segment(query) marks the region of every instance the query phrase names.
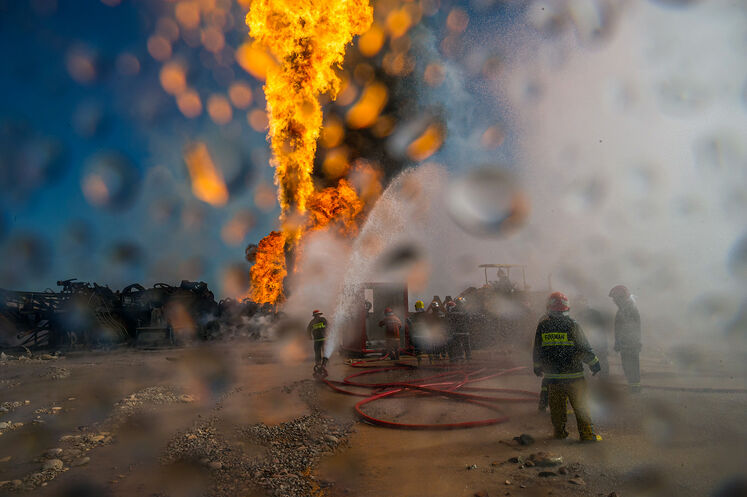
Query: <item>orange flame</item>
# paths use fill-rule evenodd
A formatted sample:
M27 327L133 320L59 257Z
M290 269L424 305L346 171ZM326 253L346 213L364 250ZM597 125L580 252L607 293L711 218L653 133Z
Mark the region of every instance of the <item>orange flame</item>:
M253 0L246 21L257 47L267 50L279 63L266 65L266 82L264 87L269 118L269 131L279 199L283 232L273 232L261 241L257 250L257 259L251 270L251 299L257 302L275 302L282 297L282 280L287 273L285 266L285 247L296 247L304 232L328 226L339 219L344 230L351 230L356 216L362 211L362 203L348 183L341 179L337 187L316 192L312 179L314 157L322 123L322 112L318 97L326 92L334 101L342 83L334 70L342 64L346 45L357 35L366 32L372 23L372 9L367 0ZM295 219L307 214L308 209L312 210L305 223L298 223Z
M343 235L356 235L358 227L356 220L364 205L351 185L344 179L340 179L337 187L326 188L313 194L308 201L308 205L310 213L308 230L316 230L323 229L335 223L339 224L339 230Z
M356 35L367 31L372 22L372 9L366 0L254 0L246 19L251 35L259 45L265 47L281 63L267 68L265 90L269 120L269 132L283 217L292 211L305 214L307 200L314 190L311 177L317 141L322 123L322 112L318 97L327 92L334 100L340 88L340 79L334 71L343 61L345 47Z
M251 284L250 299L255 302L264 303L274 303L282 297L283 280L287 274L285 262L285 249L286 237L282 232L272 231L259 242L256 253L256 261L251 269L250 280Z

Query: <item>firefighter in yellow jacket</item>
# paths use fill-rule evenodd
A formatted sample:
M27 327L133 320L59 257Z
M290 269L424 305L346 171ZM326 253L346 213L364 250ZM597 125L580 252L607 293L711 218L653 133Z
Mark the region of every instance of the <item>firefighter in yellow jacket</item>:
M326 366L327 362L327 358L323 356L324 345L326 341L327 331L327 322L326 318L322 316L322 312L317 309L312 312L313 317L307 327L307 331L314 342L315 361L314 372L314 376L318 378L322 378L327 376Z
M566 406L568 400L574 410L581 441L598 441L602 438L594 433L587 401L587 387L582 362L588 365L593 374L600 372L600 365L579 324L568 316L569 307L567 297L558 291L549 296L547 307L548 312L538 324L533 349L534 371L537 376L543 376L548 388L549 405L555 438L562 439L567 438L566 423L567 419Z

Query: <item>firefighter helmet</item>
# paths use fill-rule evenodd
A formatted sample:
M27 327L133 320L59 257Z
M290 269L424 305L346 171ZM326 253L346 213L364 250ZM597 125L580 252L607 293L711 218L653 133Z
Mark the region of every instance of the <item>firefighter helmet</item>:
M568 299L563 293L559 292L553 292L549 297L547 304L547 310L550 311L561 312L565 312L569 310Z
M312 315L315 316L324 314L320 311L321 310L316 309L317 310L313 310Z
M390 307L386 307L384 311L385 316L390 316L394 314L392 309Z
M420 300L419 300L415 302L414 307L416 311L419 311L424 310L424 302Z
M609 297L616 299L627 299L630 295L630 293L626 286L622 285L617 285L611 289L609 293Z

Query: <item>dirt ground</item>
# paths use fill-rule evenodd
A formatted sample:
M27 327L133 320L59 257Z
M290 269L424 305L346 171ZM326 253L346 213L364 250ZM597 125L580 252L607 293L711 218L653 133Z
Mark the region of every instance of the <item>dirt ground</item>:
M594 424L605 440L593 445L577 443L573 415L569 416L569 440L552 441L549 414L537 412L535 401L501 406L509 421L488 427L447 431L401 431L369 425L356 420L352 407L360 398L344 396L310 379L311 364L297 344L240 342L152 351L125 349L33 356L29 359L0 358L0 495L30 494L39 496L78 495L131 496L267 495L452 497L481 495L544 496L610 496L697 496L712 495L728 481L747 476L747 383L743 366L732 371L718 364L706 371L684 371L658 356L642 358L644 392L633 396L622 384L619 361L612 359L609 381L591 378ZM452 400L380 400L365 411L397 422L458 421L496 415ZM529 372L489 380L484 386L537 390L540 382ZM560 466L542 467L525 462L540 451L564 458ZM474 360L508 367L515 364L510 357L478 350ZM331 361L330 377L338 379L354 372L339 356ZM512 437L525 433L536 439L533 445L519 446Z

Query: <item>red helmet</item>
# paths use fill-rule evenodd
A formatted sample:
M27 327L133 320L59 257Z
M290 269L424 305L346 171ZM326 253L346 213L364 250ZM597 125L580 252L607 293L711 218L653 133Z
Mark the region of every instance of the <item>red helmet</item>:
M563 293L559 292L554 292L548 297L547 307L547 311L564 312L569 310L568 299Z
M629 289L623 285L617 285L611 289L608 296L614 299L618 298L623 299L627 299L630 295Z
M321 311L317 309L318 310L313 310L312 315L314 316L323 314L322 313Z
M384 314L388 316L389 315L393 315L393 310L389 307L388 307L384 309Z

